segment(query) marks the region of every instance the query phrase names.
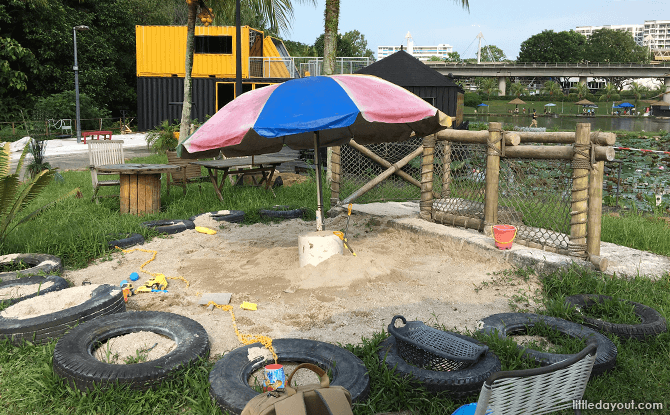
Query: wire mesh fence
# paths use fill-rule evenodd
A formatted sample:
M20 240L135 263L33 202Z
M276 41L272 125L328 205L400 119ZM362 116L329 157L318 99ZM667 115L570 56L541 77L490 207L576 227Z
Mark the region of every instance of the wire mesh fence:
M484 220L486 153L486 146L478 144L467 144L439 142L436 145L435 163L440 165L440 175L434 173L433 189L439 191L440 196L433 201L433 210L460 216L470 217ZM449 165L448 171L443 167Z
M560 160L514 159L501 158L499 184L499 198L498 223L512 224L517 228L517 238L561 249L567 250L568 246L570 230L570 217L572 178L571 163Z
M417 185L421 178L421 156L417 156L400 170L417 183L413 184L396 174L384 180L357 199L357 203L365 203L385 201L397 201L416 200L420 198L421 191ZM366 183L382 173L387 168L367 157L349 145L342 145L341 153L340 201L352 194ZM412 138L404 142L387 143L367 145L365 147L383 159L392 164L397 162L417 149L422 143L422 138Z
M544 246L567 250L569 241L572 174L571 162L562 160L512 159L503 157L500 161L498 196L498 223L514 225L517 229L517 238ZM433 190L433 211L475 219L484 220L487 145L443 142L437 142L434 151ZM395 174L381 182L357 199L358 203L417 200L421 197L421 191L417 185L421 179L421 156L417 156L401 169L414 183ZM340 200L344 199L387 169L349 145L341 146ZM395 163L414 151L422 144L422 138L414 138L405 142L368 145L364 147L391 164Z

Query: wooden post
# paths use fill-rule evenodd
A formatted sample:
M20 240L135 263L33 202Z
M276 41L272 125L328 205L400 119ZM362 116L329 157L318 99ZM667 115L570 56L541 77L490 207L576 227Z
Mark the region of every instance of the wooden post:
M588 197L590 161L590 123L577 123L574 148L574 153L572 161L572 191L570 215L571 215L569 244L568 249L572 256L587 258L586 248Z
M605 271L608 264L608 259L600 256L601 232L602 204L603 174L604 174L604 161L597 161L592 167L590 172L589 183L588 217L587 232L587 253L591 262L601 271Z
M491 226L497 224L498 195L500 159L502 148L502 124L498 122L489 122L489 134L487 142L487 155L485 185L485 205L484 210L485 232Z
M441 196L444 198L450 198L451 170L450 168L451 164L451 142L447 141L443 141L443 154L442 163L443 167L442 186L442 191Z
M340 182L341 178L341 147L339 146L332 147L331 162L332 171L331 172L331 193L330 204L331 208L337 205L339 202Z
M434 151L436 139L434 134L423 138L423 151L421 169L421 189L420 212L420 217L425 220L432 220L433 188Z
M99 131L103 130L102 129L102 118L100 118L99 121Z

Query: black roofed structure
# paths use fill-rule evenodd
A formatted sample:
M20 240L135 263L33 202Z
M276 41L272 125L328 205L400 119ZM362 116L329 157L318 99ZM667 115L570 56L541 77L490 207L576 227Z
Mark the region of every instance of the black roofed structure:
M405 51L401 50L370 65L363 68L355 73L373 75L379 77L402 87L422 98L446 114L456 118L453 127L459 126L463 119L463 89L452 80L426 65Z

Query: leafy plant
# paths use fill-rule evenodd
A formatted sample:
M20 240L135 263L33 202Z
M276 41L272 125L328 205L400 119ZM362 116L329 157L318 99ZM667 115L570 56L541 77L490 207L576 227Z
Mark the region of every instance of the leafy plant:
M27 169L29 173L31 178L33 178L42 171L51 169L51 166L48 162L44 161L44 155L46 148L47 143L43 140L36 140L34 139L29 142L30 148L30 153L32 156L32 161L27 165Z
M179 131L179 124L171 124L166 120L161 123L161 125L149 131L146 138L147 144L154 152L161 154L167 151L172 151L176 149L179 140L174 134Z
M20 184L19 173L22 169L25 158L30 148L29 144L26 145L18 161L14 174L9 174L10 164L10 144L6 142L0 154L0 245L4 243L5 237L17 226L27 221L39 213L62 199L80 192L78 187L54 201L28 214L22 218L18 219L27 207L45 188L56 174L56 170L51 169L43 170L35 175L27 184Z

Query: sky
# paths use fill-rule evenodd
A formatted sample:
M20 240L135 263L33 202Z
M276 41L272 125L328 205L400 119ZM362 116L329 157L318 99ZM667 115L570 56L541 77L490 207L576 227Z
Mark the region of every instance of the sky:
M495 45L502 49L508 58L515 59L518 55L521 43L528 38L545 30L561 31L574 29L578 26L591 26L633 24L643 24L645 20L670 20L670 0L565 0L548 2L541 0L496 1L492 0L469 0L470 6L469 12L461 7L460 1L442 0L340 0L339 32L344 33L351 30L359 30L364 36L376 57L378 46L406 45L405 35L410 32L416 46L428 46L447 43L464 58L476 58L477 43L476 36L481 31L483 35L482 46ZM289 39L312 45L324 29L324 18L325 0L317 0L317 6L301 4L294 0L294 19L291 32L281 34Z

